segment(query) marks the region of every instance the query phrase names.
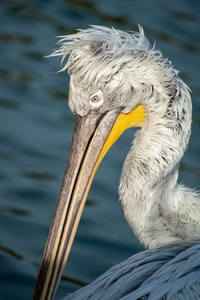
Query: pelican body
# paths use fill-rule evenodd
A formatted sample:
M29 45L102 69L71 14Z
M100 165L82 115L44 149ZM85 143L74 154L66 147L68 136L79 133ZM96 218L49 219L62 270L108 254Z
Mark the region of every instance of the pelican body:
M67 299L200 299L200 246L199 242L200 228L200 201L198 192L177 183L179 163L187 147L191 130L191 118L192 108L189 90L169 61L163 58L161 52L150 46L141 27L138 35L104 27L93 26L76 34L62 37L61 46L51 56L61 56L63 61L68 54L69 58L61 71L68 70L70 76L69 97L69 107L76 116L74 133L67 166L55 214L46 245L34 293L33 299L53 299L70 251L76 231L95 172L107 151L127 128L138 127L133 143L124 163L119 186L119 195L127 221L140 241L150 250L137 254L121 264L114 267L87 287L67 297Z

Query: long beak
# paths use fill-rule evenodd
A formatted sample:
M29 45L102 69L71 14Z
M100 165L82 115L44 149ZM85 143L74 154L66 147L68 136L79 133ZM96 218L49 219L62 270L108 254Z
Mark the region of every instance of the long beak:
M71 148L67 165L53 221L50 230L38 276L32 300L46 300L53 299L64 269L74 238L81 216L92 181L96 171L101 161L109 149L126 128L137 126L142 126L145 114L143 106L141 104L129 114L120 113L120 109L114 109L102 115L93 110L85 117L76 116L75 128Z

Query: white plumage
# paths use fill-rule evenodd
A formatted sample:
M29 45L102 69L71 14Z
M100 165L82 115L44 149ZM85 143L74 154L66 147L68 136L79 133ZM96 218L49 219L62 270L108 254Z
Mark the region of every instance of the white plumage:
M139 34L130 34L123 31L96 26L82 31L76 34L61 38L62 47L51 55L59 55L64 59L68 53L70 57L62 70L68 68L71 75L69 105L72 111L82 116L86 115L90 109L88 100L91 89L93 93L99 89L103 89L104 99L110 99L112 94L112 102L104 103L103 110L110 109L115 106L124 106L122 112L126 113L142 102L145 108L146 116L145 125L136 133L134 144L129 153L124 164L120 183L119 192L126 217L131 227L144 245L150 248L179 240L198 238L200 231L200 206L199 195L194 191L177 184L179 163L187 146L190 134L191 122L191 99L186 85L178 76L178 72L172 68L171 63L164 59L161 53L150 46L141 27Z
M145 117L144 122L136 133L133 144L124 163L119 188L119 195L127 221L141 242L147 247L152 249L134 256L128 260L114 267L91 284L66 299L196 299L200 299L200 246L198 241L200 233L200 203L199 194L195 191L177 183L179 163L187 147L191 129L191 116L192 108L189 90L169 61L163 58L161 52L151 47L144 35L143 29L139 27L139 34L131 33L99 26L93 26L74 35L62 37L60 49L56 50L51 56L62 56L62 63L66 56L70 55L68 61L64 66L61 71L68 69L70 76L70 82L69 105L73 113L84 119L88 117L92 111L103 116L108 112L117 109L124 114L128 114L141 104L145 109Z

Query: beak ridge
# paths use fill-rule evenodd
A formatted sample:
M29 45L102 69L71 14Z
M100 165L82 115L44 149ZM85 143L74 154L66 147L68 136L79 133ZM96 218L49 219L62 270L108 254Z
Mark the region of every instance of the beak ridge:
M91 184L97 168L100 162L97 163L99 155L107 137L115 121L119 114L121 109L118 108L110 111L103 115L94 110L85 117L76 116L75 127L70 152L66 169L53 221L50 230L44 253L37 280L32 300L53 299L64 269L73 241L78 225L85 203Z

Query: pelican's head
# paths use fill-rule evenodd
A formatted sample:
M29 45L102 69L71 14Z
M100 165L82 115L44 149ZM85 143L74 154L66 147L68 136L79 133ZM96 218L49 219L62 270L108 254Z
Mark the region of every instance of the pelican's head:
M119 106L124 113L129 112L141 102L143 96L142 94L147 92L147 88L152 94L152 87L150 81L150 72L147 66L145 71L145 65L150 63L150 57L159 56L158 52L152 49L144 35L143 29L140 27L140 34L130 34L125 32L104 27L97 27L95 26L89 29L80 31L79 33L62 38L60 42L62 46L51 55L54 56L61 56L63 61L66 56L70 54L69 58L62 70L68 69L70 76L69 105L73 113L83 116L87 115L89 111L98 108L102 114Z
M69 102L70 109L76 116L75 129L67 166L53 222L51 227L42 262L34 294L33 299L52 299L54 295L66 262L89 190L94 175L105 154L121 134L129 127L142 127L146 126L150 114L154 114L167 124L169 128L174 126L174 110L173 99L178 98L180 91L187 94L187 87L181 88L182 82L177 76L177 72L172 68L170 63L162 57L161 53L150 47L141 27L139 34L131 34L118 30L94 26L87 30L83 30L76 34L64 37L60 41L61 45L60 49L54 52L51 56L62 56L62 63L68 54L69 58L62 71L68 69L70 77ZM186 135L189 135L189 125Z

